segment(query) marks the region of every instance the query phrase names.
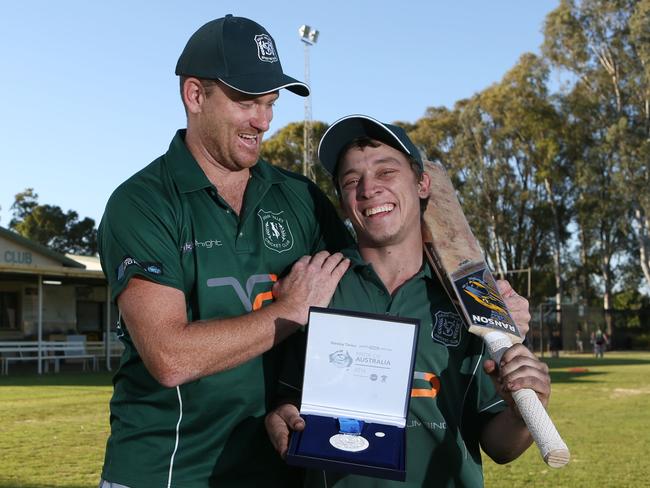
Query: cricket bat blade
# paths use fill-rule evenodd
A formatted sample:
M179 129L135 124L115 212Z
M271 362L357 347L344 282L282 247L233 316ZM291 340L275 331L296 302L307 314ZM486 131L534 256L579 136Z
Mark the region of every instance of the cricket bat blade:
M481 336L485 342L491 357L499 365L503 353L515 343L520 343L523 339L497 288L494 278L486 263L479 245L467 221L451 181L442 165L427 161L424 168L431 179L431 191L429 204L424 214L424 223L422 231L425 255L471 333ZM545 462L550 466L556 468L566 465L571 457L569 451L537 395L532 389L523 389L512 393L517 407Z

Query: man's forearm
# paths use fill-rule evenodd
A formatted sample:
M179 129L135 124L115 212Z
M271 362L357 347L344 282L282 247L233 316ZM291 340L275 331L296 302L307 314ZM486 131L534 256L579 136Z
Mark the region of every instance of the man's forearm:
M124 316L127 327L131 329L131 336L149 372L164 386L173 387L212 374L230 369L246 362L262 354L287 337L297 329L298 324L286 318L281 305L274 303L257 311L231 318L209 320L183 324L172 318L157 323L155 333L142 333L141 329L151 326L129 321L128 313ZM141 332L133 333L133 329Z
M503 464L510 462L520 456L532 444L533 440L523 420L509 407L497 415L485 426L481 434L481 446L485 453L489 455L496 463Z
M118 298L118 304L132 339L147 369L164 386L173 387L192 380L232 368L262 354L307 322L309 305L326 306L350 262L339 253L320 252L313 256L304 256L294 264L288 276L274 285L273 292L276 301L259 310L230 318L217 318L191 323L187 322L186 301L184 293L178 289L161 285L139 278L133 278Z

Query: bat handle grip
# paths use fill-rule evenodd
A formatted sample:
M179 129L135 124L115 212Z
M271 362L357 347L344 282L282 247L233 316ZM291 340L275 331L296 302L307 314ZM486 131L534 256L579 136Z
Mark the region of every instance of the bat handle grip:
M564 466L569 462L570 456L569 449L561 437L543 405L534 391L526 388L513 392L513 397L523 419L540 451L543 459L550 467L557 468ZM484 339L492 359L499 363L504 352L513 345L507 334L495 331L485 335Z

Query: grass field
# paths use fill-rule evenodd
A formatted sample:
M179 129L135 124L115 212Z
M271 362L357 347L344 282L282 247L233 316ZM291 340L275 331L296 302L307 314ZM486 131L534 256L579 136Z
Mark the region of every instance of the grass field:
M506 466L495 465L488 458L484 463L486 487L568 487L572 488L591 487L633 487L650 486L650 460L644 456L650 447L650 381L650 353L609 353L603 359L596 359L588 355L576 355L547 360L551 370L553 386L549 412L571 451L571 463L559 470L548 468L543 462L536 447L532 447L519 459ZM572 368L586 368L588 372L572 372Z
M572 459L569 465L559 470L548 468L542 461L536 448L532 447L519 459L509 465L501 466L485 460L486 487L630 487L649 486L650 462L644 455L650 448L650 381L650 353L610 353L603 359L596 360L589 355L567 356L547 361L551 367L553 390L549 411L571 450ZM0 488L93 488L97 485L108 428L108 401L112 390L108 373L62 373L55 375L14 375L0 379ZM572 368L586 368L587 371L571 372Z

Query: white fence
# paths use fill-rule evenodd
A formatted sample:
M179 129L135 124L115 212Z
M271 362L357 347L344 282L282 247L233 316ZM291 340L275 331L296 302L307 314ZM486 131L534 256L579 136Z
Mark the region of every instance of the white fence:
M55 372L59 372L61 360L81 363L83 371L89 369L89 365L92 364L92 370L97 372L100 358L106 359L108 365L111 358L107 358L105 341L86 341L84 336L71 336L65 341L8 341L0 342L0 373L6 376L9 372L9 365L13 362L36 362L38 366L38 371L48 372L51 363ZM120 357L124 347L120 341L110 341L110 357Z

